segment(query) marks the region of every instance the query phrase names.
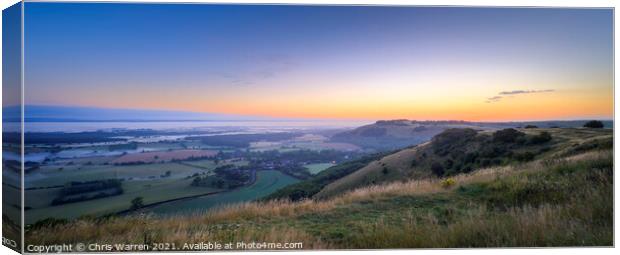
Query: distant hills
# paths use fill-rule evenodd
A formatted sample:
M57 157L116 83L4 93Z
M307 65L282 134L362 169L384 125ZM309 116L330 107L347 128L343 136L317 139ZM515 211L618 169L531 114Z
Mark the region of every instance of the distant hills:
M246 115L200 112L164 110L138 109L108 108L71 106L31 105L25 105L25 122L111 122L120 121L124 122L173 121L302 121L313 121L313 119L296 118L280 118L257 115ZM427 140L447 128L463 128L494 129L512 127L523 127L529 125L535 125L539 127L580 127L589 120L571 120L520 122L472 122L456 120L434 121L423 121L400 119L396 120L380 120L373 124L333 135L333 139L337 141L350 142L360 145L375 145L378 138L387 145L380 148L399 148L403 144L409 144ZM4 122L19 122L21 118L21 106L4 106L2 110ZM605 128L613 128L613 120L604 120Z
M344 142L354 144L364 148L368 148L381 151L392 150L414 145L430 140L431 138L447 129L454 128L469 128L477 130L490 130L506 128L532 127L547 128L561 128L582 127L588 120L554 121L512 122L471 122L455 120L439 121L421 121L401 119L397 120L382 120L372 124L363 126L350 130L335 134L331 138L333 142ZM606 128L613 128L613 121L603 121Z
M258 116L226 114L180 111L154 110L129 109L111 108L84 107L32 105L25 105L25 122L90 122L107 121L111 122L118 121L212 121L251 120L276 120L273 118ZM19 122L20 118L20 106L7 106L3 108L3 121L8 122Z

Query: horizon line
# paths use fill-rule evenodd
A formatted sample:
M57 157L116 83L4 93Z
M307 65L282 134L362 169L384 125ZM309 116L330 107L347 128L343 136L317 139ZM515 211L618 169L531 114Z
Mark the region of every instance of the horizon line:
M376 122L379 121L389 121L402 120L422 122L438 122L443 121L479 123L508 123L531 122L573 121L599 120L604 121L615 121L614 116L600 117L549 118L550 119L524 119L502 120L479 120L457 119L419 119L406 117L368 118L310 117L300 117L288 116L284 117L256 114L244 114L186 110L176 109L141 108L105 107L69 105L25 104L24 109L27 107L48 107L74 109L78 108L98 110L127 111L164 112L170 113L207 114L220 115L225 118L220 119L214 118L185 118L175 119L169 118L155 119L121 118L99 119L74 118L56 117L28 117L24 116L24 122L129 122L229 122L255 121L272 122L299 121L368 121ZM3 116L2 122L21 122L20 118ZM2 109L14 107L20 107L22 105L19 104L15 105L3 105ZM226 115L231 118L226 118Z

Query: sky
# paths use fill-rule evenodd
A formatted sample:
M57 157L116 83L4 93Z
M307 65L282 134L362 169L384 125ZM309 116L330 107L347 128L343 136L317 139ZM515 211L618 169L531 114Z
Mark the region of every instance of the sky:
M2 84L2 102L3 106L8 105L19 105L21 101L21 24L21 6L19 2L10 7L2 10Z
M611 9L477 8L411 7L241 5L25 3L25 101L30 105L77 106L185 111L295 118L356 119L389 119L402 118L424 120L452 119L482 121L613 118L613 13Z

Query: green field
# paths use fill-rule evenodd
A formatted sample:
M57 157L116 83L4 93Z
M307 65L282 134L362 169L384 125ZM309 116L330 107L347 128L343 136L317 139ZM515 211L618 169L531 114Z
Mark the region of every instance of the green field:
M50 206L51 201L58 196L62 188L54 188L26 190L27 224L49 217L73 219L83 215L101 215L121 211L129 208L131 200L137 197L143 197L145 204L149 204L182 197L204 194L219 190L211 187L198 187L190 186L192 179L187 177L197 173L202 173L218 166L211 160L201 160L176 163L146 164L136 165L79 165L75 164L59 166L55 165L43 166L37 175L30 175L26 187L46 187L63 185L71 181L85 181L121 178L125 180L122 186L124 191L123 195L55 206ZM160 177L169 171L170 175L166 177Z
M181 162L185 165L194 166L200 168L207 169L211 170L215 168L216 166L215 162L212 160L208 160L201 160L189 161Z
M217 164L212 160L191 160L180 162L159 163L155 164L123 165L103 164L115 157L99 157L93 158L62 160L49 165L44 165L34 174L27 176L26 188L40 188L26 191L27 224L31 224L43 219L50 217L72 219L86 215L97 216L127 210L130 206L130 201L137 197L142 197L145 205L173 199L204 194L221 190L211 187L201 187L191 186L192 175L205 173L221 165L227 164L246 165L247 161L241 160L232 162L222 161ZM122 186L124 191L122 195L54 206L50 205L52 200L60 196L61 188L42 188L46 187L61 186L72 181L90 181L104 179L124 179ZM257 181L253 185L212 197L207 198L207 207L200 204L199 208L206 208L222 203L235 202L251 200L271 193L277 189L297 181L293 178L276 171L262 171L257 173ZM165 207L175 212L188 206L188 209L195 208L194 200L186 200L158 206L157 210L166 211ZM199 201L204 199L195 199Z
M26 210L26 223L30 224L45 218L50 217L73 219L85 215L93 215L98 216L128 209L130 206L130 201L137 197L143 197L145 205L147 204L188 196L197 195L217 191L217 189L206 187L200 187L190 186L192 179L156 179L158 180L138 181L125 181L123 184L124 193L121 195L75 203L66 204L57 206L49 206L50 201L56 197L60 189L30 190L26 190L26 205L34 209Z
M234 161L235 162L229 161L222 161L218 163L220 164L215 164L215 161L210 159L202 159L204 160L199 160L185 161L181 162L183 165L192 166L206 170L212 170L219 166L231 164L239 166L247 165L248 161L244 160Z
M189 185L193 179L181 178L158 178L154 179L139 179L124 181L122 186L125 192L121 195L86 201L55 206L50 206L50 202L59 195L61 188L39 189L26 191L27 202L26 223L31 224L39 220L51 217L73 219L85 215L99 216L124 210L129 208L131 200L137 197L143 197L145 204L149 204L177 198L198 195L216 191L218 189L207 187L197 187ZM153 211L159 213L174 213L185 210L206 209L220 204L240 202L253 200L269 194L280 188L298 181L298 180L282 173L270 170L257 172L257 180L253 185L222 194L167 203L154 207ZM137 166L117 166L119 172L130 172L138 176L146 176L154 172L143 168L149 165L139 165ZM98 176L94 174L73 176L72 180L88 180L109 175L105 170L89 170L87 171L97 171ZM63 184L69 180L57 176L45 185L50 186L58 183ZM177 172L181 167L196 168L174 163L168 164L156 164L159 166L166 165L166 170L175 165ZM200 165L214 167L215 163L199 162L193 162ZM166 172L158 168L156 172Z
M232 191L214 195L163 204L152 208L152 212L160 213L173 214L186 211L204 210L222 204L227 204L254 200L265 196L283 187L298 181L298 180L287 175L285 175L278 171L270 170L265 171L257 171L257 179L255 183L249 186L240 188Z
M132 179L146 179L150 178L155 179L169 171L172 177L182 178L208 170L207 168L214 168L215 164L211 161L210 163L205 161L200 163L201 167L197 167L185 164L177 163L166 163L116 166L114 165L103 165L81 166L74 165L70 166L42 166L39 174L27 176L26 183L26 187L45 187L63 185L70 181L84 181L121 178L129 180Z
M308 169L310 173L315 174L317 174L322 171L330 167L335 165L336 164L328 163L317 163L313 164L308 164L303 166Z

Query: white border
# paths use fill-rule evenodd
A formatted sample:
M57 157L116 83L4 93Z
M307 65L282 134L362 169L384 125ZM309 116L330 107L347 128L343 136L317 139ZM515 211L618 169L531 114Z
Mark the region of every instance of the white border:
M486 0L287 0L235 0L215 0L211 1L199 0L109 0L24 0L27 2L126 2L145 3L143 2L156 3L226 3L269 4L312 4L335 5L423 5L432 6L445 5L468 6L523 6L538 7L542 6L561 7L615 7L614 1L606 0L591 0L587 1L579 0L505 0L498 1ZM18 1L12 0L11 3L15 3Z
M375 0L293 0L286 1L278 0L263 1L257 0L218 0L214 1L194 0L155 0L145 1L135 0L113 1L81 0L67 0L55 1L44 2L101 2L149 3L206 3L259 4L296 4L329 5L403 5L442 6L446 5L459 6L488 6L521 7L557 7L616 8L616 2L608 0L509 0L494 1L490 0ZM388 254L392 255L409 254L450 254L481 255L502 253L507 255L516 254L556 254L560 255L583 254L612 254L614 248L552 248L548 249L462 249L428 250L421 249L405 250L348 251L325 251L319 253L326 254ZM2 10L20 1L12 0L3 0L0 4ZM304 251L302 252L279 252L276 254L314 254L318 252ZM16 254L12 249L2 246L0 250L3 254ZM246 252L215 252L215 254L249 254ZM617 137L616 131L614 130L614 148L618 148L620 144L615 137ZM614 153L614 165L617 166L620 161L618 154ZM275 254L272 252L253 252L250 254ZM619 21L614 18L614 35ZM615 244L619 243L619 234L614 235ZM615 74L619 70L614 65L614 85L615 83ZM619 183L619 175L615 174L615 183ZM26 2L43 2L39 0L26 0ZM614 61L618 57L618 53L614 50ZM614 223L618 223L618 216L616 212ZM618 208L618 200L616 199L614 208ZM614 104L615 113L617 113L618 105ZM618 44L614 37L614 49ZM614 89L614 98L618 92ZM182 253L166 253L170 254L184 254ZM1 18L0 20L0 31L1 29Z

